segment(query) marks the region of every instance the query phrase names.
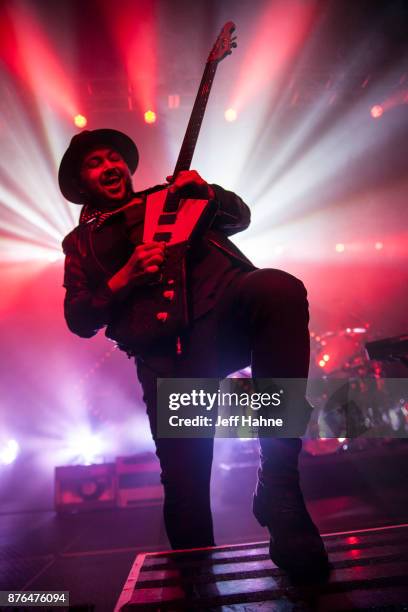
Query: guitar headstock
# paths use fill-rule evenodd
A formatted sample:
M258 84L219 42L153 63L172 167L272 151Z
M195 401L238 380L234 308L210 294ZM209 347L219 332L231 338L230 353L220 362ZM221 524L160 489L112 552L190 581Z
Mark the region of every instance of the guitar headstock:
M208 58L207 62L213 61L218 62L222 61L226 56L232 53L232 48L237 48L236 37L235 35L233 38L232 34L236 28L235 24L232 21L228 21L223 27L220 34L217 39L212 49Z

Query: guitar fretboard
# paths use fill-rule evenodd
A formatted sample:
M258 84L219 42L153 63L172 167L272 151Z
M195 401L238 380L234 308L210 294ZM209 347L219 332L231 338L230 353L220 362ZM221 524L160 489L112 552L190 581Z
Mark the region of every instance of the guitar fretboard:
M189 170L197 141L209 96L216 71L218 63L214 61L208 61L205 67L204 71L189 121L179 155L173 174L175 177L181 170Z
M207 60L183 141L173 174L173 179L176 178L180 171L186 171L190 169L191 163L202 123L211 89L218 64L226 55L231 53L231 47L236 47L235 39L231 38L231 34L235 30L235 26L233 22L227 22L224 26ZM165 225L170 225L175 222L180 200L178 196L169 193L168 191L161 218L161 222Z

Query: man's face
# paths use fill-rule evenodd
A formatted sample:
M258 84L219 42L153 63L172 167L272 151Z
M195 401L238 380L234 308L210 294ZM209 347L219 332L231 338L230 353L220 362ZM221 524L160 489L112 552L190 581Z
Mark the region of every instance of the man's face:
M114 148L100 146L91 150L84 156L80 169L80 174L81 186L91 198L107 206L113 206L120 203L125 199L131 190L131 179L129 169L126 163L122 157Z

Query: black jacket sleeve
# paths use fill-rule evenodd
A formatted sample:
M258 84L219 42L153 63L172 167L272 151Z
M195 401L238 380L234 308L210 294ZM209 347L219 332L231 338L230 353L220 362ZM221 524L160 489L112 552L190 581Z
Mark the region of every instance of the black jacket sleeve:
M64 285L66 292L64 303L64 311L65 319L70 330L79 336L87 338L94 336L98 330L107 325L109 321L111 308L114 300L114 295L107 284L102 284L95 289L91 289L81 261L81 256L72 244L68 247L64 240L63 246L66 256L65 260Z
M220 231L228 236L244 230L249 226L251 217L250 209L239 196L232 192L224 189L216 184L210 185L214 189L216 201L219 203L219 208L211 228Z

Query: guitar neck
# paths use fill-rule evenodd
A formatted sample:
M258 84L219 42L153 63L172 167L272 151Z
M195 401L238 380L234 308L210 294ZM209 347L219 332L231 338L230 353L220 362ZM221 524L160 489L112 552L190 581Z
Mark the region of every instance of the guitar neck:
M176 165L172 177L176 177L179 172L183 170L189 170L190 168L206 107L211 89L218 64L216 61L209 60L206 64L190 118Z

